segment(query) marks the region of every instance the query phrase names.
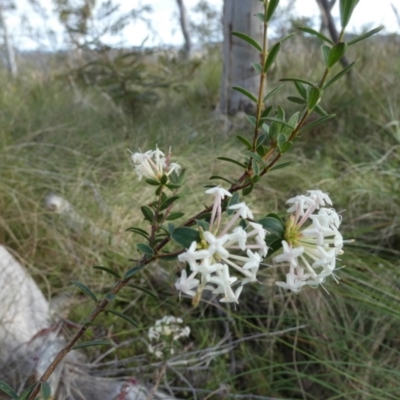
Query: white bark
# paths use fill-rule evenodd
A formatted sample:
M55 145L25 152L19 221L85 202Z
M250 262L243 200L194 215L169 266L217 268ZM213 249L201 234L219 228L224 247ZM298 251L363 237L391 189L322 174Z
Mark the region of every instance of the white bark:
M9 34L6 22L4 17L3 10L2 6L0 4L0 24L3 29L4 42L5 44L6 50L7 66L10 73L14 78L17 77L18 73L17 66L14 49L10 40Z
M184 4L183 0L177 0L180 16L180 22L182 33L184 38L184 42L183 53L185 58L189 59L191 54L192 46L191 39L189 31L189 26L186 8Z
M243 40L231 35L231 31L238 31L249 35L261 44L262 42L263 29L262 24L254 15L263 11L261 2L257 0L225 0L223 12L223 32L224 36L223 45L223 70L221 88L220 111L225 114L233 115L240 111L251 111L254 105L251 101L241 94L233 90L231 86L239 86L248 90L253 93L257 93L259 82L259 76L251 65L254 62L260 63L260 56L256 49Z

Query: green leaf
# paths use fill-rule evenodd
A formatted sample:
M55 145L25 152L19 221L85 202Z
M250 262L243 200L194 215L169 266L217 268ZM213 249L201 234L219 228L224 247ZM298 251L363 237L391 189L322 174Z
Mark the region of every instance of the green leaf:
M262 23L266 22L265 19L265 14L263 13L258 13L253 15L256 16Z
M277 42L270 50L267 57L263 70L265 74L269 69L275 60L279 52L281 47L281 43L279 42Z
M269 106L269 107L265 109L262 113L260 117L260 121L262 121L263 118L268 117L268 116L270 113L272 109L272 106Z
M299 134L320 124L336 116L336 114L329 114L331 115L324 116L313 122L307 125L303 126L303 127L299 132Z
M241 87L235 86L233 86L232 89L237 91L241 93L247 97L254 102L257 103L258 100L257 99L252 93Z
M314 84L311 82L303 79L295 78L283 78L279 80L284 82L286 81L295 82L299 82L305 84L309 86L313 86Z
M306 100L301 98L292 96L288 96L287 99L292 102L299 104L306 104Z
M245 138L243 136L237 135L239 136L236 136L238 140L242 142L249 150L252 148L252 144Z
M262 225L264 229L265 229L269 232L267 233L273 234L283 239L285 231L285 225L281 218L276 214L274 213L270 213L265 217L258 221L258 223Z
M124 276L124 279L126 279L130 278L136 274L141 270L142 270L144 266L142 265L131 268L127 271Z
M267 118L263 118L263 120L271 121L272 122L276 122L278 124L289 127L290 128L292 128L292 126L287 122L274 117L265 117Z
M141 209L143 216L144 214L144 219L150 222L151 223L153 223L154 219L154 214L150 207L144 206L142 206Z
M184 217L184 213L180 212L172 212L174 213L170 213L167 217L166 220L169 221L178 219L182 217L183 215Z
M148 240L149 240L150 237L148 233L144 230L140 228L135 227L131 227L125 230L128 231L136 233L142 236Z
M266 242L268 246L268 250L267 257L271 256L274 253L282 247L282 239L272 234L267 234L265 238L265 242Z
M294 80L294 84L296 89L302 98L305 99L307 98L307 91L305 87L301 82L295 81Z
M272 171L280 169L285 168L295 163L294 161L292 161L288 162L282 163L273 167L269 170L269 172L273 172Z
M190 228L186 227L179 227L175 229L171 235L171 238L182 247L186 249L188 249L192 243L194 241L199 242L200 240L199 232Z
M277 136L277 140L278 148L280 149L282 144L286 141L286 135L282 133L279 133L278 138Z
M261 64L257 63L253 63L251 64L256 71L257 73L261 74L262 72L262 68Z
M334 65L342 58L346 51L347 47L346 43L342 42L339 42L333 46L329 53L327 66L330 68Z
M293 36L297 33L293 32L285 36L280 39L280 42L283 43L293 37Z
M331 47L327 46L328 45L323 45L321 48L324 60L326 66L329 66L329 56L331 51Z
M41 391L43 399L41 400L50 400L51 396L51 387L49 383L47 382L41 382Z
M208 179L213 180L219 179L225 181L230 184L233 184L233 181L228 179L221 176L215 175L212 176Z
M341 71L331 79L323 86L323 90L324 90L332 84L337 80L339 79L348 72L349 72L352 67L354 66L355 62L352 63Z
M217 159L225 161L230 162L239 166L243 168L246 168L246 165L236 160L230 158L224 157L217 157Z
M123 319L131 324L136 327L140 326L139 325L138 323L131 318L122 313L119 312L114 310L109 309L104 312L109 313L110 313L115 315Z
M96 296L94 294L88 287L81 283L77 281L71 281L71 283L77 287L86 294L93 300L96 302L98 302L98 300Z
M161 178L160 181L161 185L165 185L169 180L168 176L164 174Z
M22 392L16 400L27 400L32 392L37 386L40 383L36 382L35 382Z
M283 84L279 85L279 86L275 88L264 97L262 101L264 103L279 91L284 85Z
M281 131L283 133L289 135L293 130L297 123L299 119L300 114L301 113L297 112L293 114L288 121L287 121L291 128L284 126Z
M236 192L229 198L227 208L227 213L228 215L232 215L234 212L234 210L229 209L229 207L235 205L239 203L239 194L240 193Z
M254 39L247 35L243 33L234 31L230 33L233 35L245 41L251 45L255 48L260 52L262 52L262 48L261 47Z
M111 269L103 266L95 266L92 268L106 272L109 274L114 276L119 279L120 277L120 275L118 273Z
M276 118L280 120L285 121L285 113L284 109L280 106L278 105L277 113L276 114Z
M105 299L109 302L111 302L115 300L116 296L116 295L112 293L108 293L105 295Z
M242 189L242 195L245 196L249 195L252 191L254 188L254 184L252 184L247 187Z
M169 184L164 185L171 190L178 189L182 186L181 184L177 184L167 183Z
M267 134L264 133L260 135L257 139L256 147L258 148L260 146L265 142L267 138Z
M18 394L6 383L5 382L0 380L0 390L9 396L13 399L17 399L18 398Z
M282 126L279 124L275 122L272 122L270 125L268 134L271 141L275 141L277 137L280 132Z
M279 3L279 0L270 0L268 4L268 7L266 17L266 21L269 22L277 7Z
M178 196L172 196L164 201L161 206L159 210L162 211L166 209L177 200L181 197Z
M308 91L307 106L308 110L313 110L319 101L320 101L321 93L320 89L316 86L314 86Z
M146 180L145 178L145 182L153 186L160 186L160 182L156 180L147 178Z
M339 4L340 12L341 25L343 29L347 26L349 22L355 7L357 5L358 1L359 0L340 0Z
M323 35L317 31L311 28L305 27L298 27L299 30L317 37L322 40L332 45L335 44L329 38Z
M288 151L292 147L293 143L294 142L288 141L286 141L280 145L279 149L282 154Z
M94 341L90 341L78 344L73 347L72 350L81 349L79 348L84 348L92 346L96 346L109 345L111 344L109 340L92 340Z
M383 29L384 27L385 26L380 26L359 36L351 40L347 43L348 46L352 45L369 37L377 33Z
M204 231L208 231L209 229L209 223L207 221L201 220L196 219L195 221L197 225L203 229Z
M314 111L323 116L327 116L328 115L326 111L321 107L318 104L316 107L315 105Z
M128 286L143 292L148 295L152 297L156 300L158 300L158 296L153 292L148 289L142 287L137 285L131 284L128 285Z
M147 255L152 256L154 255L154 250L148 245L146 244L140 243L136 246L139 251Z
M250 123L254 128L256 125L256 118L253 116L246 115L246 118Z
M252 169L255 175L259 175L260 173L260 169L257 162L253 159L252 160Z
M256 153L249 151L245 151L244 154L250 157L255 160L263 167L265 166L265 163L263 159Z

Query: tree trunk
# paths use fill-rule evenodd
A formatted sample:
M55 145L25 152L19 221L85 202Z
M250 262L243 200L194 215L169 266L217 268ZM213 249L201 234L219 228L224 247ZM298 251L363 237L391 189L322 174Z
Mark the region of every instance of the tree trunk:
M0 24L3 29L3 33L6 50L7 66L8 70L12 77L16 78L18 73L17 69L17 66L14 49L10 41L10 39L8 31L6 22L4 17L3 10L2 6L0 4Z
M182 32L184 39L184 43L183 52L184 58L189 59L191 54L192 46L191 39L188 26L189 26L188 21L187 15L186 8L183 2L183 0L177 0L178 8L179 6L180 19L180 23Z
M223 45L223 70L221 87L220 110L223 114L234 115L239 111L251 112L255 105L246 97L232 89L232 86L239 86L256 94L259 83L259 76L251 64L255 62L260 63L260 55L253 47L243 40L231 35L231 31L238 31L246 34L254 38L257 42L262 43L262 36L263 34L262 23L253 15L262 12L262 3L257 0L224 0L223 19L223 32L224 36Z

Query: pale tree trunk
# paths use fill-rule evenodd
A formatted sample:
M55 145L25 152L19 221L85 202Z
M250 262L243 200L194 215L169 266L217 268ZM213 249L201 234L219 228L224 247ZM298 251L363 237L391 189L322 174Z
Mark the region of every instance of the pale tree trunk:
M184 41L183 54L186 59L189 59L191 54L192 46L191 39L189 31L189 25L186 8L183 2L183 0L177 0L180 16L180 23L182 32L184 39Z
M220 111L225 114L234 115L239 111L251 112L254 106L248 98L233 90L231 86L240 86L256 94L259 83L259 76L251 65L254 62L260 63L260 54L251 45L239 38L231 35L231 31L238 31L246 34L250 36L261 44L263 32L262 23L253 15L262 12L262 3L257 0L224 0L223 19L223 32L224 36L222 53L223 55L223 68L221 88L220 107Z
M2 7L0 4L0 24L3 30L3 33L6 50L7 66L9 72L12 76L13 77L17 77L18 72L17 70L17 66L14 49L11 43L7 26L4 16Z

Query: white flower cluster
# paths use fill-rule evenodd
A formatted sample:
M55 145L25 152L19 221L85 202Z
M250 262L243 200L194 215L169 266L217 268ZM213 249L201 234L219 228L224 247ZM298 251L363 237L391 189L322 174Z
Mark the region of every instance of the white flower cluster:
M293 213L289 218L286 225L285 238L282 242L283 253L273 258L275 262L288 262L290 266L289 272L286 276L286 282L276 282L277 286L297 292L305 285L316 287L325 282L326 278L331 275L337 281L334 271L336 267L336 257L343 253L343 238L338 229L341 222L341 217L334 209L322 207L326 205L332 205L332 201L327 194L319 190L309 190L307 196L301 195L290 199L286 202L292 206L286 211ZM309 221L310 223L304 227Z
M148 179L159 181L163 175L169 176L173 171L179 172L181 168L179 164L170 162L171 154L170 151L166 157L162 151L160 151L157 146L155 151L150 150L144 153L132 153L131 158L135 167L136 174L137 174L140 181L144 177Z
M268 249L264 239L267 231L259 224L249 221L249 229L245 230L240 226L235 226L239 219L253 219L253 215L245 203L241 203L230 206L229 209L237 211L223 229L219 232L221 217L221 202L227 196L233 195L219 186L205 191L215 197L208 231L200 231L201 243L193 241L188 250L178 256L179 261L188 263L191 272L188 277L186 270L182 270L181 276L175 285L176 289L194 298L195 305L199 300L203 290L210 290L215 294L222 294L221 302L237 302L245 283L257 281L256 277L262 257L266 256ZM234 276L230 276L230 268L244 276L241 280ZM234 292L232 286L240 283Z
M180 326L184 321L180 318L176 318L172 316L165 316L161 319L156 321L155 326L150 328L148 332L148 336L150 343L148 346L148 351L153 354L158 358L162 359L167 351L170 355L174 354L173 342L183 337L188 337L190 333L190 328Z

